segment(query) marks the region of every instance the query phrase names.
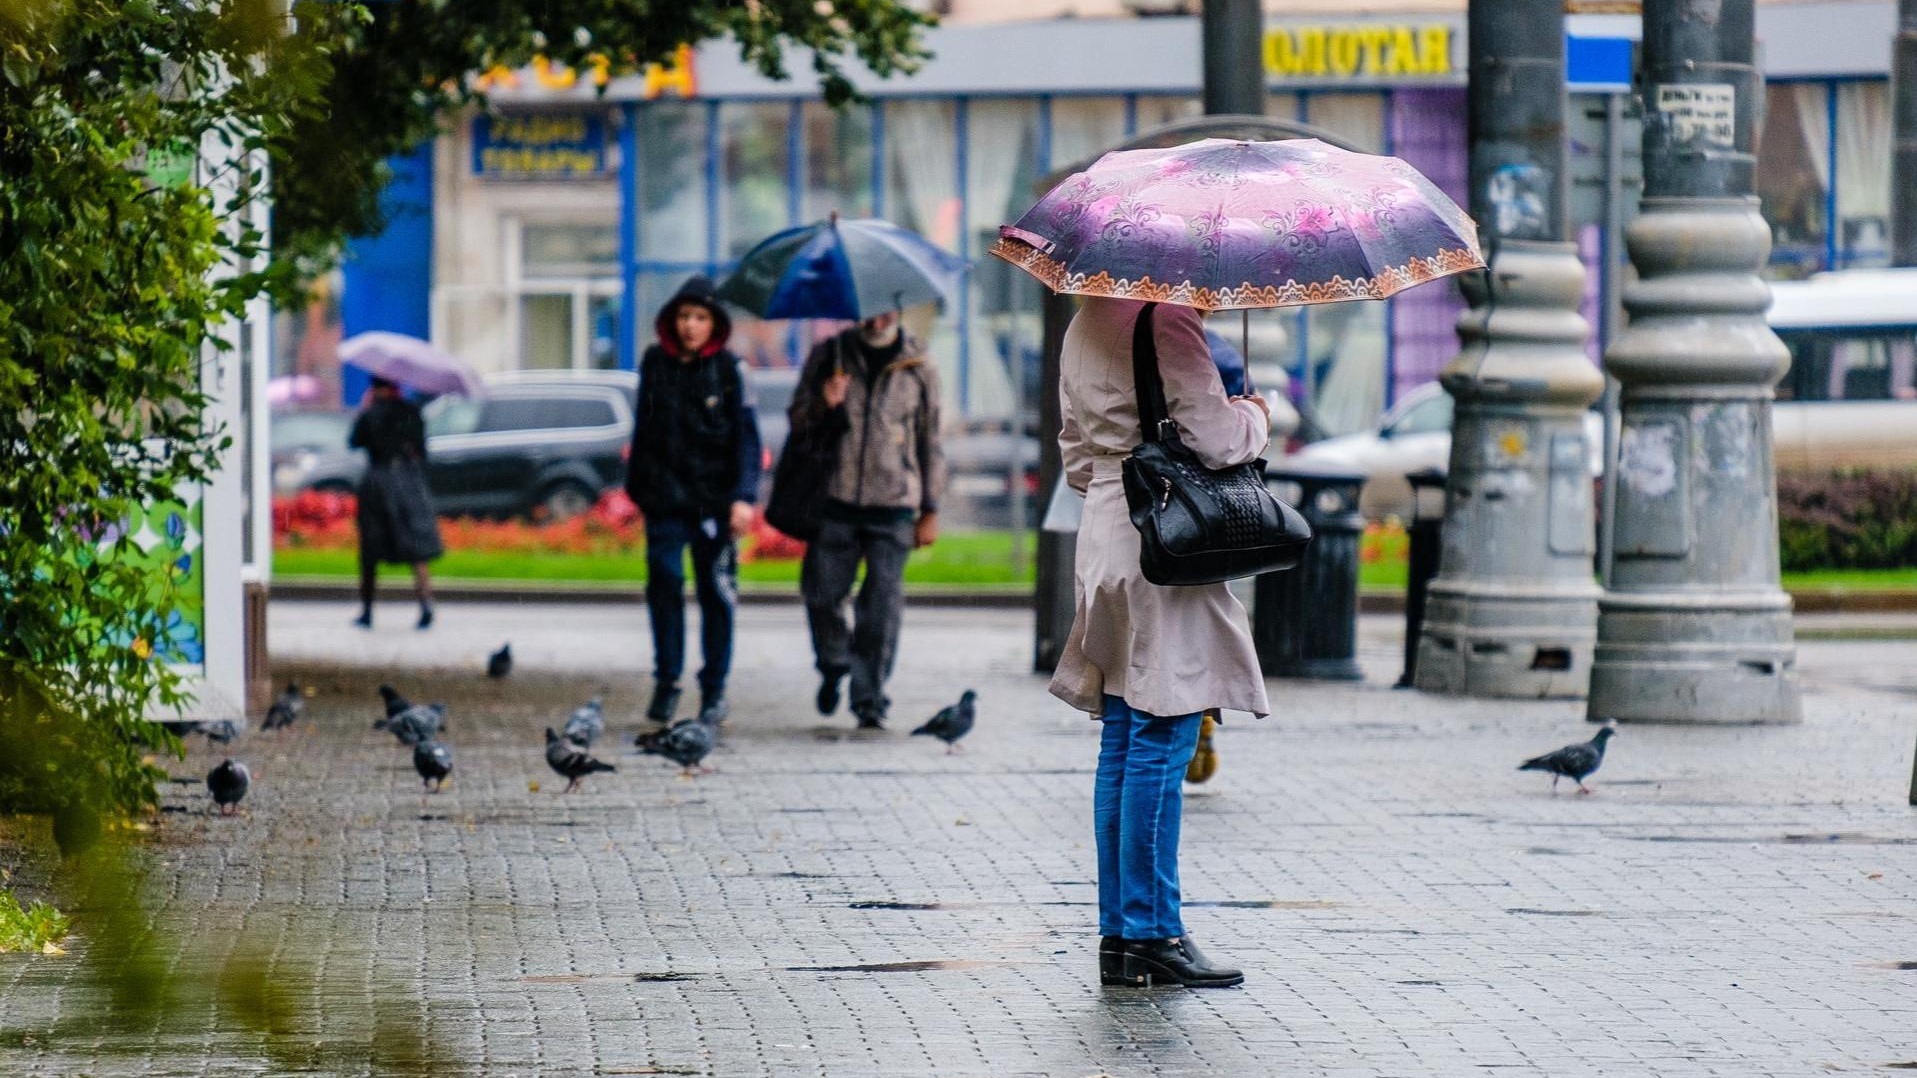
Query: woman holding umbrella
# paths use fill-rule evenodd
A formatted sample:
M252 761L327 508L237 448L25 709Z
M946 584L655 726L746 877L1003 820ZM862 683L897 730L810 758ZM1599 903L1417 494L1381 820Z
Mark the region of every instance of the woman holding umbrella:
M426 443L420 408L403 397L396 382L374 376L365 407L352 428L347 444L366 451L370 461L358 488L357 523L359 535L360 595L363 610L352 624L365 629L371 629L377 571L381 562L412 565L420 611L417 627L424 630L433 624L429 562L444 553L434 506L425 476Z
M1227 396L1205 341L1200 312L1384 297L1412 284L1482 264L1468 217L1401 160L1342 152L1316 140L1254 143L1212 139L1180 147L1112 152L1061 185L1001 236L991 252L1031 272L1053 290L1089 296L1065 335L1061 357L1062 455L1068 483L1086 496L1076 549L1076 615L1051 686L1054 695L1103 721L1094 795L1103 984L1217 987L1242 983L1242 972L1212 963L1193 943L1181 919L1177 854L1183 777L1196 747L1203 712L1216 707L1265 715L1270 709L1244 610L1223 582L1162 587L1145 579L1138 519L1150 524L1154 508L1129 500L1125 469L1146 438L1141 412L1160 413L1150 433L1158 451L1174 432L1196 467L1218 472L1258 460L1269 438L1267 404L1257 395ZM1140 384L1155 352L1160 395ZM1170 501L1178 492L1169 477L1163 490L1140 495Z
M429 342L402 334L374 330L341 342L340 360L372 376L366 407L349 434L349 446L367 450L369 463L358 492L361 615L353 623L370 630L377 570L381 562L412 565L420 608L417 628L428 629L434 623L428 563L444 552L426 472L426 437L420 409L402 395L401 386L426 394L476 395L482 386L476 374L459 359L432 346Z

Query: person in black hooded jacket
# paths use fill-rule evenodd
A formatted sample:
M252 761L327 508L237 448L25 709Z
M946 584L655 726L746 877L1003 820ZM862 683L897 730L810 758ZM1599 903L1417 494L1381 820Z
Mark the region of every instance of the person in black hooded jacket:
M626 489L645 517L648 574L647 597L655 649L655 687L647 715L656 722L671 722L678 703L685 651L684 559L690 547L701 614L703 667L699 675L701 720L715 725L727 715L724 694L732 656L734 610L737 598L737 538L752 526L761 468L759 432L737 357L726 348L732 325L707 278L694 276L662 308L655 322L658 340L642 357Z

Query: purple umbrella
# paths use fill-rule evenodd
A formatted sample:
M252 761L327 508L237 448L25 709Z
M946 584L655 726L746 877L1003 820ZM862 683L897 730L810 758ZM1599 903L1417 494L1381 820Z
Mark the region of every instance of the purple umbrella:
M1260 142L1208 139L1173 148L1113 151L1057 186L1014 225L1004 226L990 252L1027 270L1056 292L1142 299L1212 310L1275 307L1384 298L1413 285L1484 265L1473 222L1454 202L1414 168L1397 158L1344 151L1315 139Z
M484 387L478 375L461 360L416 337L383 331L358 334L342 342L338 351L341 360L370 374L425 394L457 394L470 397L480 395Z

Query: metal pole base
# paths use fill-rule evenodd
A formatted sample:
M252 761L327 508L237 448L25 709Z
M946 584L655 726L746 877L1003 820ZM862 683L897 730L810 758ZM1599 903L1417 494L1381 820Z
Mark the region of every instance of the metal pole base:
M1778 592L1698 595L1675 592L1608 593L1600 601L1599 644L1586 714L1593 721L1708 724L1792 724L1801 720L1801 688L1796 668L1789 596Z
M1574 244L1506 239L1491 260L1488 292L1458 322L1463 351L1441 373L1441 382L1457 402L1448 478L1441 571L1431 583L1414 684L1423 691L1494 698L1574 698L1584 696L1591 666L1599 592L1592 575L1594 498L1584 409L1602 392L1602 377L1583 352L1588 326L1578 312L1586 278Z
M1416 667L1416 685L1421 691L1492 698L1576 699L1585 696L1592 669L1599 592L1595 584L1524 589L1506 585L1441 580L1433 582Z

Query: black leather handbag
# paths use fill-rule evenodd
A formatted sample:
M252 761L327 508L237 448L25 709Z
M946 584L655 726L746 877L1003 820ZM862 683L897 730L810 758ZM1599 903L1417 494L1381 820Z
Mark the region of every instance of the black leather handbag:
M1184 443L1169 415L1152 330L1153 302L1139 313L1133 340L1133 360L1142 442L1123 463L1122 477L1131 519L1141 536L1141 568L1146 581L1163 586L1208 584L1295 567L1312 536L1303 516L1268 492L1264 480L1265 461L1259 460L1218 470L1208 469Z
M832 477L838 466L841 433L823 419L803 427L793 426L775 466L772 486L764 511L765 521L778 531L808 544L816 540L822 524ZM835 354L835 370L842 368L842 363Z

